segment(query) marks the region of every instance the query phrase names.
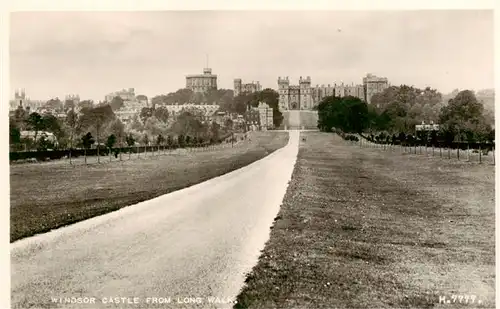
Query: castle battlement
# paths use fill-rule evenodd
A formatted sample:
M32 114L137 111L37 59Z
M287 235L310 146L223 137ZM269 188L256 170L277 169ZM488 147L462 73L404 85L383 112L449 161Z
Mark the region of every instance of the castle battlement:
M379 93L389 86L387 77L378 77L372 74L368 74L363 79L363 84L345 83L342 81L327 85L323 84L320 87L317 83L315 87L311 87L311 80L310 76L304 77L300 76L298 85L290 85L288 77L284 78L278 77L279 108L283 110L294 109L307 110L311 109L327 96L336 96L338 97L353 96L370 103L371 98L375 93Z

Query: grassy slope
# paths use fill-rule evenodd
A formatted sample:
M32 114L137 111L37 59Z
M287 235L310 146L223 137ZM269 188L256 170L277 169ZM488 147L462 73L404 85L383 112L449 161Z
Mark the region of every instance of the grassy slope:
M238 146L204 152L188 152L145 158L122 162L115 162L96 165L71 167L68 162L54 162L39 164L12 165L10 169L11 231L11 242L29 236L99 215L198 183L229 172L251 163L284 146L288 139L288 133L270 132L253 132L250 142L241 142ZM105 157L101 162L108 162Z
M494 307L495 294L494 187L494 167L486 164L481 165L436 158L425 159L421 156L399 154L349 145L336 136L322 133L305 133L308 137L306 142L302 142L292 180L272 230L271 236L238 299L237 308L378 308L382 307L445 308L465 307L458 304L439 305L439 296L475 295L483 301L483 307Z

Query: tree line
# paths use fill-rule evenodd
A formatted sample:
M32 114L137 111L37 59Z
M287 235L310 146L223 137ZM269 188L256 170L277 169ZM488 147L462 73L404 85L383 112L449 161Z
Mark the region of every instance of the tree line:
M373 96L370 105L356 97L328 97L322 100L318 106L318 128L322 131L337 131L345 133L366 133L376 141L390 141L394 140L403 141L435 141L439 140L446 143L459 142L494 142L493 120L489 111L485 110L482 102L478 100L473 92L469 90L459 91L444 104L442 95L433 88L420 89L405 85L389 87L382 92ZM427 124L433 122L440 125L440 129L436 132L416 131L414 126L423 122Z

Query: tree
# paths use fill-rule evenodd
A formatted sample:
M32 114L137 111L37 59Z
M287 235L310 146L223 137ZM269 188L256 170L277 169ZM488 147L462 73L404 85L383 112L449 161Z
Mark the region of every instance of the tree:
M166 107L156 107L153 112L153 116L155 117L159 120L166 123L169 117L169 113Z
M44 107L48 109L58 110L62 110L64 109L64 105L60 100L60 99L56 97L56 98L48 100L45 104Z
M112 110L115 111L119 110L120 109L124 106L124 100L119 96L115 96L109 104Z
M86 154L87 150L95 143L95 141L91 133L89 131L88 133L83 136L82 136L81 140L84 147L84 152L85 164L87 163L87 159Z
M16 145L15 146L21 142L21 136L20 129L17 127L15 122L10 119L9 120L9 140L10 144Z
M449 100L448 104L441 109L441 114L439 118L440 123L444 130L450 134L453 134L462 138L462 134L465 134L469 140L481 137L487 135L492 126L488 125L483 113L484 108L481 102L479 102L472 91L468 90L462 90L454 98Z
M214 121L213 121L210 128L210 133L211 137L215 140L217 140L219 139L220 131L220 125Z
M139 119L139 117L136 113L132 118L132 120L128 126L128 128L134 130L138 131L142 131L144 130L144 126Z
M322 131L330 132L334 128L340 129L342 131L348 133L353 132L360 133L370 126L370 116L367 104L358 98L350 96L342 98L331 96L322 100L318 106L318 128Z
M85 109L89 110L93 108L94 102L91 100L82 100L84 101L80 101L77 105L80 110L85 110Z
M369 121L368 109L367 104L360 99L356 97L351 96L343 97L343 101L345 105L347 122L346 123L346 132L350 132L361 133L368 127Z
M165 142L165 138L161 135L163 134L159 134L157 138L156 143L157 145L161 145Z
M58 140L61 140L65 135L65 133L62 127L62 124L60 120L56 117L52 115L48 114L49 115L43 115L42 120L44 124L44 129L49 132L53 133Z
M225 120L224 124L225 128L227 131L232 130L233 126L233 122L232 119L229 118Z
M126 142L128 147L132 147L135 143L135 140L132 134L130 132L126 137ZM131 155L131 150L127 151L129 152L129 160Z
M83 136L82 136L81 140L84 147L84 149L90 149L90 148L95 142L95 141L91 133L89 131L88 133Z
M80 123L78 114L72 109L67 113L66 120L66 124L70 131L69 144L69 159L71 165L71 160L72 152L74 136L77 134L80 128Z
M177 144L178 142L179 147L183 148L185 145L185 136L183 134L179 134L181 135L178 135L177 140Z
M143 108L142 108L139 116L142 122L145 123L147 119L153 116L153 109L149 107L145 107Z
M153 97L151 100L151 105L155 107L155 108L162 105L172 105L176 102L170 102L170 100L168 96L166 95L160 95Z
M47 139L47 135L44 133L42 133L39 140L37 144L37 150L40 151L45 151L53 147L53 144Z
M204 132L204 126L201 122L193 113L188 111L185 111L180 113L176 120L172 125L171 130L173 133L187 135L196 135Z
M34 140L36 143L38 132L43 130L45 125L43 119L41 115L35 112L34 112L30 114L28 118L27 123L29 129L35 132Z
M148 118L145 123L144 126L144 130L148 133L153 136L156 136L166 131L166 128L164 124L159 121L156 117L152 116L153 117Z
M25 129L27 126L27 125L29 114L30 113L23 108L19 107L15 110L13 117L8 117L13 120L16 126L21 130Z
M116 142L116 136L114 134L110 134L112 135L108 136L106 143L106 147L111 151L111 150L115 144Z
M79 118L80 118L77 113L73 110L71 110L67 113L66 118L66 124L70 129L70 136L71 136L70 140L72 143L72 139L74 135L74 134L78 133L75 131L78 129L79 125Z
M226 110L232 113L243 114L247 111L248 108L252 101L252 97L248 94L244 93L239 95L234 98L234 103Z
M166 141L168 146L172 146L174 142L173 143L173 138L170 134L169 136L168 134L167 139Z
M87 128L94 128L96 133L97 151L98 162L100 162L99 152L100 140L100 136L102 132L104 127L111 121L115 119L115 116L111 108L108 104L103 104L98 106L87 111L82 117L82 124Z
M124 134L125 136L124 126L122 122L119 119L115 119L112 123L111 121L110 129L113 135L114 134L116 136L117 140L121 146L123 138Z
M150 139L149 141L149 136L146 134L144 134L142 139L144 144L147 146L149 145Z
M135 144L135 140L131 133L129 133L126 137L126 142L129 147L133 146Z
M234 91L230 89L219 89L218 92L216 101L220 106L221 111L235 112L232 109L233 102L234 98Z

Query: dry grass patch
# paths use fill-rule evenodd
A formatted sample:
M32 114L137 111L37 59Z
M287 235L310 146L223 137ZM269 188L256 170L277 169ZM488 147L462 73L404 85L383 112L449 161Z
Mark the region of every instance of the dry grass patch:
M249 164L284 146L288 139L288 134L281 132L252 132L251 141L243 143L233 148L229 147L203 152L180 152L168 155L152 157L121 162L115 162L72 167L67 163L51 163L12 165L10 169L10 202L11 242L29 236L83 220L199 183L224 174Z
M439 304L439 296L475 295L484 303L478 307L495 307L494 223L494 168L490 166L404 155L353 146L333 135L324 133L302 133L307 135L307 142L302 142L293 176L279 214L272 229L270 238L239 297L235 308L379 308L383 307L402 308L462 308L463 304Z

